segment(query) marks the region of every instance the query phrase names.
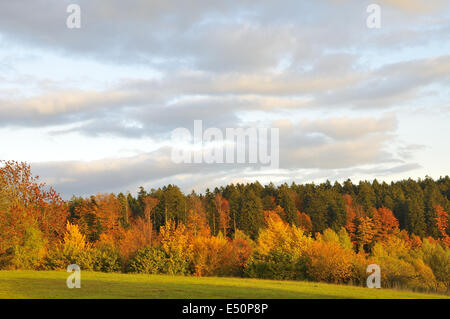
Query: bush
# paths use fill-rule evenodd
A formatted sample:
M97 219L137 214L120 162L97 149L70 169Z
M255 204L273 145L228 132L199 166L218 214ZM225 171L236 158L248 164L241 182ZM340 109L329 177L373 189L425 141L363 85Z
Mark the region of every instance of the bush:
M413 262L413 266L415 270L416 275L410 284L412 289L417 289L421 291L437 291L438 289L437 281L435 277L431 268L424 263L421 259L418 259Z
M412 282L416 276L415 268L409 263L401 259L389 256L385 256L383 257L376 257L376 263L381 267L381 283L382 287L389 288L411 287Z
M306 280L306 275L305 258L280 250L272 250L269 254L265 255L257 252L250 258L244 270L244 275L251 278L273 279L282 280Z
M122 267L122 259L120 254L117 250L112 247L101 247L93 250L93 254L95 254L93 268L93 270L97 271L106 272L117 272L121 271Z
M352 264L351 271L352 274L349 283L358 285L362 285L365 286L366 284L367 279L368 275L367 270L367 266L375 263L375 261L365 258L367 257L363 254L359 253L358 254L354 254L351 263Z
M15 269L36 269L40 268L46 253L46 242L43 236L41 231L36 227L26 227L23 241L20 245L16 245L8 252L12 253L9 258L7 267Z
M432 243L427 240L423 240L422 249L423 259L426 265L427 265L431 268L436 279L440 282L443 289L448 291L450 288L450 248L444 247L437 243Z
M73 264L77 264L82 270L86 270L90 271L94 270L94 266L97 259L98 253L95 249L91 248L87 249L83 251L75 252L69 252L65 251L60 245L51 250L45 259L44 266L45 269L55 270L59 270L66 269L68 265Z
M211 276L215 275L220 276L227 275L231 266L232 262L231 256L232 252L232 246L230 242L219 233L219 236L215 237L196 237L193 242L193 266L195 270L195 275L202 276Z
M253 250L252 243L250 239L247 240L243 237L235 236L232 242L232 249L230 257L229 255L230 264L227 270L227 275L234 276L243 276L245 267L248 261L252 254Z
M126 269L128 272L150 274L167 273L167 263L166 265L167 258L165 252L161 248L151 247L145 247L138 250L135 254L128 262Z
M307 274L312 280L336 283L341 283L350 281L352 279L353 271L353 267L352 262L354 255L353 251L341 247L340 244L333 242L315 242L306 253L307 259L306 266L307 264Z
M66 226L67 232L65 233L63 242L58 244L50 250L45 260L45 269L66 269L67 266L71 264L77 264L83 270L94 270L94 265L97 258L97 252L86 240L85 236L81 234L77 225L73 225L68 222Z

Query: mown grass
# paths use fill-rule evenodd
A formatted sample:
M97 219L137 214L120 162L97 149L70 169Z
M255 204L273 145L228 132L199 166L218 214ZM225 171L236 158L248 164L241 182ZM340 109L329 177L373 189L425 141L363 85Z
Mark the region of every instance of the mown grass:
M384 298L450 298L446 295L428 294L388 289L372 289L352 286L307 282L266 280L234 278L221 278L211 277L207 278L153 275L104 273L88 272L81 272L81 289L67 289L66 280L69 274L63 271L0 271L0 298L35 298L52 299L56 298L73 299L109 298L182 299L213 299L217 298L230 299L244 299L248 298L263 299L272 298L276 299L319 298Z

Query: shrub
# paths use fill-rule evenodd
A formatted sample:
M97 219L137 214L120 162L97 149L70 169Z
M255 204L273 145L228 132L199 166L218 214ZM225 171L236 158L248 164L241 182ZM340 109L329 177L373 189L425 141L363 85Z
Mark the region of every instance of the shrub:
M401 259L395 257L387 256L383 257L376 257L376 263L381 267L381 281L382 287L392 288L405 287L411 286L411 284L416 276L415 268L409 263Z
M349 283L354 284L361 285L365 286L368 274L367 271L367 267L368 265L376 263L374 260L369 259L368 260L364 254L359 253L357 254L353 254L353 257L351 263L352 265L351 270L352 274Z
M450 288L450 248L444 247L437 243L432 243L428 240L424 240L421 249L422 249L423 259L424 263L429 266L432 270L435 277L442 285L444 289L448 291Z
M36 269L40 267L45 256L46 252L46 242L41 231L36 227L31 226L26 228L24 236L23 241L20 245L16 245L9 251L11 254L6 265L5 266L9 268L16 269Z
M244 270L244 275L253 278L285 280L304 280L306 277L305 258L280 250L273 250L268 254L263 254L256 252L249 260Z
M388 256L403 259L409 257L411 253L411 248L408 242L404 239L398 236L389 236L382 242L376 242L373 247L372 251L373 257L383 257Z
M353 251L341 247L338 243L332 242L316 242L311 245L306 254L307 258L306 266L308 275L312 280L338 283L347 282L351 280L353 274L352 269L353 268L352 261L354 255Z
M416 259L412 264L415 269L416 275L410 284L412 288L417 289L423 291L437 291L438 289L437 281L433 273L432 269L428 266L420 259Z
M228 270L227 269L227 274L231 276L242 276L244 272L245 267L253 251L252 242L242 237L236 236L231 243L232 245L232 249L231 254L228 258L231 260L231 264Z
M138 250L132 258L131 257L126 268L127 272L150 274L166 273L167 269L166 261L167 259L165 252L161 248L151 247L145 247Z
M45 269L65 269L69 264L78 264L82 270L93 270L96 258L97 258L97 252L92 247L92 245L86 242L86 238L79 230L78 225L74 225L67 222L66 229L67 230L64 236L63 242L59 243L49 251L45 261Z
M193 260L194 274L200 276L210 276L215 275L220 276L227 275L232 265L232 259L230 259L232 251L232 246L230 242L219 233L219 236L215 237L195 237L193 244Z
M121 271L122 267L122 258L118 250L111 246L103 246L92 250L92 252L95 256L93 266L93 270L97 271L106 272L116 272Z

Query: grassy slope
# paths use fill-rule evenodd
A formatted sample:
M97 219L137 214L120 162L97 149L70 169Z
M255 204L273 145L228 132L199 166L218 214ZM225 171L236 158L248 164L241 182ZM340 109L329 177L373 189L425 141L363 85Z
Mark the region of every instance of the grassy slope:
M371 289L358 287L307 282L279 281L235 278L213 278L179 277L155 275L111 274L88 272L81 272L81 289L67 289L66 280L69 274L63 271L48 271L44 272L30 271L0 271L0 298L140 298L187 298L191 299L202 298L208 299L217 298L229 299L234 298L281 298L285 299L296 298L449 298L449 296L417 293L385 289Z

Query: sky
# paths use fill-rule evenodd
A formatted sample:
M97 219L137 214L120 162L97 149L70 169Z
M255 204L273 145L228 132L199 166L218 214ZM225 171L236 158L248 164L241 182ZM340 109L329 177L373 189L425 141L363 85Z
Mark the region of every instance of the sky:
M0 159L30 162L33 172L67 198L107 192L135 192L140 185L149 189L171 184L179 185L184 192L197 191L237 182L298 183L353 180L393 181L408 178L440 177L450 174L450 156L450 2L443 0L317 0L237 1L207 0L185 1L159 0L149 1L89 0L0 1ZM280 129L280 168L269 170L256 165L198 164L174 163L171 159L171 132L179 126L193 131L194 120L203 120L203 127L228 128L268 127ZM66 24L69 4L79 4L81 28L68 28ZM372 2L380 6L380 28L368 28L366 21L370 14L366 9Z

